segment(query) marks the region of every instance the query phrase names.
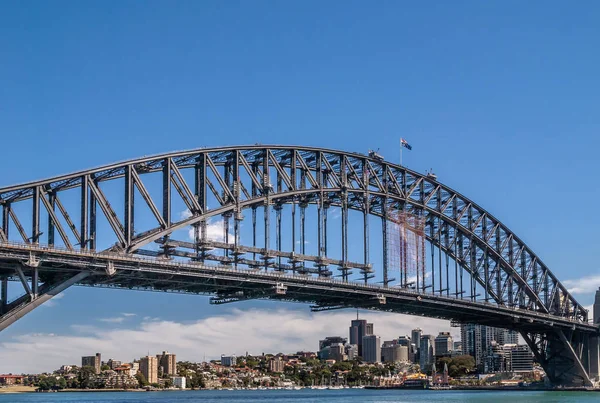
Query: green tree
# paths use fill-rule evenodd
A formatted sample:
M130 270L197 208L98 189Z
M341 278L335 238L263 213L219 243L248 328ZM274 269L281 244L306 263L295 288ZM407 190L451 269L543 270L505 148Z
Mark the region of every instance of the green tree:
M139 387L143 387L148 386L149 383L148 382L145 376L140 372L138 372L135 376L138 382Z
M101 371L104 371L112 369L106 364L105 364L101 366Z
M473 356L467 355L460 355L462 356L450 357L442 357L437 360L436 367L438 371L442 371L445 363L448 367L448 372L449 376L454 377L460 377L475 372L475 361Z
M57 389L63 390L62 389L67 389L67 382L64 377L60 377L58 380L57 385L56 383Z
M95 368L90 366L84 366L79 370L78 374L78 378L79 388L84 389L94 388L95 374Z

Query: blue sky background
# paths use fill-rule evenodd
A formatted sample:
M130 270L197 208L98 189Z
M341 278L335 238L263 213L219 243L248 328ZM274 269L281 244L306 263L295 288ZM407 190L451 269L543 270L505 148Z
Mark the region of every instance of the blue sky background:
M0 131L2 163L0 187L132 158L168 151L209 146L262 143L312 145L366 153L376 147L389 161L399 161L399 137L405 137L414 149L404 153L404 164L420 172L433 168L441 181L476 201L514 230L561 279L569 280L582 304L589 305L600 282L597 260L597 214L600 130L600 3L589 0L572 3L553 1L470 1L380 2L340 1L117 2L27 2L0 5ZM145 316L185 323L231 314L232 306L213 307L202 297L73 288L51 306L39 309L2 333L0 344L33 333L67 334L73 326L108 326L125 329L143 327ZM256 309L267 314L278 307L268 303L237 304L237 309ZM137 314L117 322L100 322L122 312ZM309 308L293 305L280 308L288 310Z

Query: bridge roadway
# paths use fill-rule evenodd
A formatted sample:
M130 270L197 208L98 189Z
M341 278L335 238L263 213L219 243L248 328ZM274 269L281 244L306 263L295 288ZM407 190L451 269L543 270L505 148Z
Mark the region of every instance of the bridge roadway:
M500 306L491 302L481 302L415 291L410 289L343 281L332 279L270 271L242 269L192 262L140 257L128 254L66 250L28 244L0 243L0 275L7 274L14 276L15 266L22 265L22 275L27 279L38 276L49 285L46 289L33 290L19 299L15 300L0 324L1 330L71 285L89 286L213 295L211 302L216 304L249 299L267 299L293 302L312 303L313 310L348 308L360 308L422 316L434 317L466 323L475 323L514 329L524 333L536 333L554 329L575 330L590 334L598 334L598 326L566 318L514 307Z

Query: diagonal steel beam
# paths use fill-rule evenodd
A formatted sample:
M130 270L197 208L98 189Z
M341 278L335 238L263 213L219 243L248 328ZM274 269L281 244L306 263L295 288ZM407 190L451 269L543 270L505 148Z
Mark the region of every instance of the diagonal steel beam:
M34 299L34 300L23 303L17 306L0 316L0 332L24 316L69 287L79 282L91 274L87 272L81 272L68 279L53 285L43 294Z

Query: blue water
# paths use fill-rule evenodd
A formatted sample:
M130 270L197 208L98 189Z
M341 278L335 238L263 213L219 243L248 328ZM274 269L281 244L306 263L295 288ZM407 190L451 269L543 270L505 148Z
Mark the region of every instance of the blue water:
M25 402L46 403L69 402L110 403L154 403L158 402L167 403L190 403L194 402L211 403L242 403L255 402L312 403L335 402L339 403L351 401L372 403L387 402L409 403L416 402L468 402L472 403L521 402L529 403L578 402L600 402L600 392L574 392L468 391L425 391L411 390L407 391L395 390L382 391L372 390L302 390L298 391L270 390L268 391L195 391L173 392L120 392L54 393L0 394L0 402L20 403Z

